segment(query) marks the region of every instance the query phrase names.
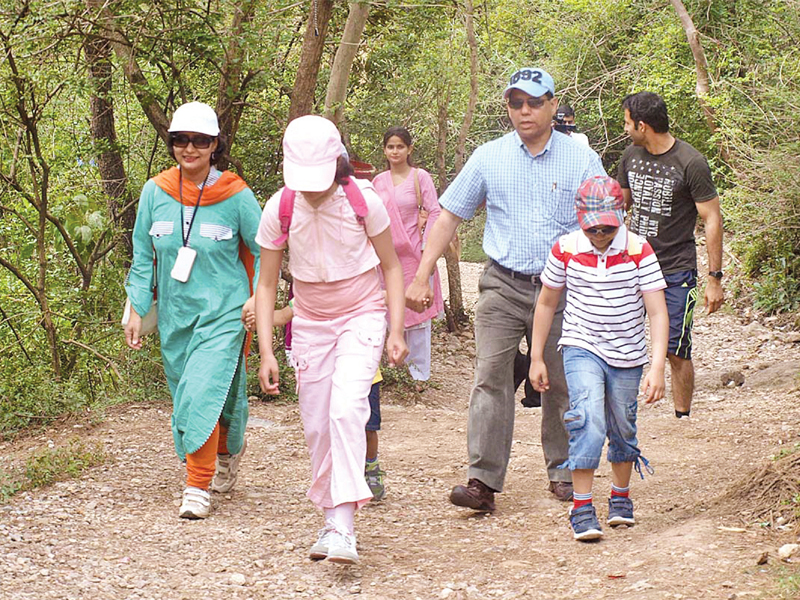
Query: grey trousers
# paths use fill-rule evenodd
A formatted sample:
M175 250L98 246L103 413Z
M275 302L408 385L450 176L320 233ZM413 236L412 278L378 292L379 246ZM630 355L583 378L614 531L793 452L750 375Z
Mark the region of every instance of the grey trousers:
M496 491L502 491L512 444L515 414L513 375L514 358L522 338L531 327L536 303L542 286L525 279L515 279L489 263L479 280L479 299L476 307L475 328L476 354L475 382L470 401L468 429L469 478L475 478ZM568 408L568 395L562 359L557 350L557 342L561 335L564 300L562 295L546 345L544 355L550 382L550 390L542 395L542 412L541 439L549 481L571 481L570 470L556 468L568 459L568 437L563 420L563 414Z

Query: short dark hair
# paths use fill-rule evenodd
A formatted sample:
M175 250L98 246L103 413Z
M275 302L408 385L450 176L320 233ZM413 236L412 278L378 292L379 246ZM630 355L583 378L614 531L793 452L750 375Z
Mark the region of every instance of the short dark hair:
M210 165L216 166L227 150L227 144L223 135L214 136L217 141L217 148L212 153L210 157ZM174 161L175 159L174 149L172 141L172 136L168 135L166 143L169 154Z
M666 103L660 96L652 92L645 91L627 95L622 101L622 108L628 110L631 118L637 128L640 121L645 123L652 128L655 133L665 133L669 131L669 121Z
M338 157L335 175L334 179L337 184L343 185L348 177L352 177L355 173L355 170L347 157L343 154Z
M562 114L566 117L575 117L574 109L570 105L566 104L561 104L557 110L557 114Z

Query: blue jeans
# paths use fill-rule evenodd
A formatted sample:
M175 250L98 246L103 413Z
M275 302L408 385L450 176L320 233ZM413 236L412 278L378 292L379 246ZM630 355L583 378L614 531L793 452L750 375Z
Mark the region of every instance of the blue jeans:
M564 415L564 423L569 435L569 457L564 466L571 469L598 469L603 446L607 436L609 441L607 458L610 463L637 462L641 452L638 448L636 422L638 391L643 367L619 368L608 365L602 358L580 347L564 346L563 359L566 379L569 392L569 409Z

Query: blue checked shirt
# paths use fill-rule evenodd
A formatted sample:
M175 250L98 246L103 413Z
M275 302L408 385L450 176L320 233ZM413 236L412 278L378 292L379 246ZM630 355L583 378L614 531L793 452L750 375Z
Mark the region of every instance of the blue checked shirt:
M440 198L441 206L462 219L470 219L485 198L487 215L483 241L484 252L503 267L522 273L538 276L544 268L551 248L561 235L578 228L574 199L577 189L584 180L595 175L607 175L596 152L563 134L554 131L543 151L534 157L515 131L477 148L459 174Z

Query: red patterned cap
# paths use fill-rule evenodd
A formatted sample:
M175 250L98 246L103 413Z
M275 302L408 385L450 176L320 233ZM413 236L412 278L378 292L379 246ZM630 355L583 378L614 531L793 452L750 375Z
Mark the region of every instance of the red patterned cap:
M622 226L624 219L624 202L621 187L615 179L607 176L595 176L586 180L581 184L575 197L575 203L578 221L581 228L585 229L599 225L606 225L614 227Z

